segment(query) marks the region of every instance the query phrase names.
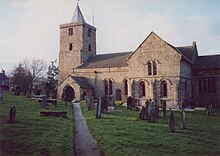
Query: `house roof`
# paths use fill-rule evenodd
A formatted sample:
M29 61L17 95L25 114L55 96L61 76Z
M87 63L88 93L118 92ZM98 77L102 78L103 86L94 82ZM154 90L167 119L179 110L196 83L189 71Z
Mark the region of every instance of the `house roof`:
M71 76L72 79L75 80L75 81L81 88L86 89L92 89L93 88L88 82L86 79L86 78L83 77Z
M128 66L127 62L127 58L134 52L122 52L120 53L115 53L105 54L97 55L92 57L84 64L78 67L79 68L107 68L122 67L126 67Z
M193 66L193 69L220 69L220 55L207 55L205 56L199 56L197 60Z
M77 5L72 19L71 22L79 22L84 23L85 21L81 11L79 7L78 2Z
M8 79L8 78L4 73L0 73L0 79Z

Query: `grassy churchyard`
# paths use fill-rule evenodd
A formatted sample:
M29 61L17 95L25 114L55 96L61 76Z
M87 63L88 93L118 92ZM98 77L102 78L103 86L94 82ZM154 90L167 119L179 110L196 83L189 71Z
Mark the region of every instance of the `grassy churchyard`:
M145 120L138 120L138 111L134 110L127 110L121 106L116 107L119 111L106 114L102 114L102 119L95 119L95 109L92 111L88 111L85 105L85 102L81 102L81 106L83 114L87 121L89 127L92 134L98 142L99 145L104 152L107 156L124 155L147 155L151 156L168 155L166 156L175 155L179 155L183 156L188 155L205 155L220 155L220 112L214 112L212 116L206 117L204 112L194 111L196 112L186 112L186 120L187 130L180 130L180 112L174 112L175 120L175 124L176 132L171 134L168 130L168 117L159 118L156 123L149 123Z
M58 101L57 107L52 106L48 106L47 109L40 108L39 103L35 101L30 100L23 96L16 96L6 93L4 95L4 103L0 105L0 156L15 155L73 155L73 125L72 106L64 106L64 103ZM41 117L40 114L41 111L66 111L68 118L56 117ZM16 107L16 122L10 124L8 123L9 109L12 104Z

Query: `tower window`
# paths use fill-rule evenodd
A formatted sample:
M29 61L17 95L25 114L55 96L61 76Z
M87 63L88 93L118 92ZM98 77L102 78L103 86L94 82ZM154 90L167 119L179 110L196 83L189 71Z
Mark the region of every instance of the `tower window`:
M88 37L91 37L91 30L89 28L88 33Z
M72 49L72 43L69 43L69 51L73 50Z
M91 45L89 43L88 50L89 51L91 51Z
M73 28L69 28L69 35L73 35Z

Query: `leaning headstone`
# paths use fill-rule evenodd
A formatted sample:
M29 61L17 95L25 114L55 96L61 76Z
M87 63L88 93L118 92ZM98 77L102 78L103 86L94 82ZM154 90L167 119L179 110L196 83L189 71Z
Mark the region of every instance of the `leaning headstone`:
M3 101L3 91L1 86L0 89L0 105Z
M16 119L16 107L15 106L11 106L10 108L9 117L9 121L7 122L11 123L14 123Z
M131 96L130 95L127 99L127 109L132 109L132 102L133 100Z
M171 132L175 132L175 126L174 119L174 115L170 107L169 116L169 131Z
M166 117L166 100L162 100L162 116L165 117Z
M100 96L97 103L96 116L97 120L99 118L101 118L102 106L102 100Z
M107 96L105 95L103 96L102 97L102 113L107 113L108 109L107 100Z
M183 108L181 111L181 129L185 129L186 127L185 113L185 110Z
M155 122L156 120L157 115L156 110L156 105L154 101L151 101L148 108L148 122Z

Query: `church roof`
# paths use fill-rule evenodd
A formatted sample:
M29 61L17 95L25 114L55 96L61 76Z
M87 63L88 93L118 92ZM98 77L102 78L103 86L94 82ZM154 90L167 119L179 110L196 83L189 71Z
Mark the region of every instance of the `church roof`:
M71 76L74 81L75 79L75 82L81 87L79 88L88 89L92 89L93 88L88 82L86 79L86 78L83 77Z
M102 54L94 56L88 60L89 61L77 68L107 68L122 67L126 67L128 66L127 62L127 58L134 52L121 52L123 53L118 53Z
M84 23L85 21L81 11L78 4L77 4L73 17L71 21L72 22L79 22Z
M5 80L9 78L3 73L0 73L0 78L1 80Z
M192 46L184 46L182 47L176 47L176 49L180 51L182 55L183 55L191 61L192 61L193 57L193 55L195 52L195 48Z
M193 69L220 69L220 55L207 55L205 56L199 56L198 59L193 66Z

